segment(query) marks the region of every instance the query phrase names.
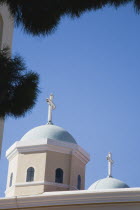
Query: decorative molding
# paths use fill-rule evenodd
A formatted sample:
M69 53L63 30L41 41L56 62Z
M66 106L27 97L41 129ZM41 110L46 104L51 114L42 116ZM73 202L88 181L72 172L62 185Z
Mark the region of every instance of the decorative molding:
M99 190L91 191L87 190L71 191L48 192L46 192L40 195L28 196L13 197L1 198L0 201L0 209L4 209L21 208L25 208L46 206L53 206L74 205L78 204L83 205L87 204L98 205L104 204L108 205L109 203L114 204L119 203L140 203L140 188L125 188L127 189L122 188L124 189L103 190Z
M59 142L55 140L48 139L46 144L32 145L22 145L23 142L18 141L13 144L6 152L6 156L8 160L12 159L18 153L28 153L41 152L45 152L50 151L57 152L65 154L73 154L85 164L90 160L90 158L89 154L78 145L76 144L64 142Z
M20 182L15 184L14 186L16 187L20 187L33 186L41 185L45 185L45 182L43 181L33 181L31 182Z
M59 187L64 188L69 188L69 185L65 184L57 183L53 182L49 182L45 181L46 182L42 181L34 181L36 182L31 182L17 183L16 182L15 187L19 187L32 186L43 185L47 185Z
M6 156L8 160L10 160L15 157L16 154L18 153L17 146L18 141L16 141L6 152Z
M89 157L85 156L84 156L82 152L78 150L74 150L72 151L72 155L73 155L82 161L84 164L85 166L89 161Z
M80 189L76 189L78 188L74 186L70 186L70 190L78 190Z
M13 191L15 188L16 187L22 187L31 186L44 185L48 185L57 187L64 188L72 190L78 190L77 187L68 185L66 184L52 182L42 181L36 181L34 182L25 182L17 183L12 186L7 188L5 192L5 194L11 192L9 191Z
M59 187L65 188L69 188L69 185L65 184L58 183L52 182L45 182L45 185L49 185Z
M13 187L8 187L5 192L5 194L6 194L14 190L16 186L17 187L21 187L32 186L42 185L46 185L58 187L68 189L71 187L69 185L60 183L50 182L44 181L46 182L42 181L36 181L34 182L27 182L17 183L12 186ZM76 190L77 188L73 186L72 187L71 186L72 190Z
M5 193L5 195L10 192L14 190L15 190L15 185L12 186L7 188L6 189L4 193Z

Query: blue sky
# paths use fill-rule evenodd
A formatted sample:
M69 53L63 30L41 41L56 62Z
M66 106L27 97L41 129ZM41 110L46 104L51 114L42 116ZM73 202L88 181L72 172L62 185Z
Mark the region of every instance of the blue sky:
M24 57L29 68L40 74L40 87L41 93L38 98L38 101L32 112L28 113L25 118L21 118L16 120L11 118L6 119L4 133L4 139L1 163L0 183L1 181L0 196L4 196L4 193L6 185L8 162L5 157L5 152L14 142L18 140L28 131L32 128L47 123L47 106L45 99L53 92L55 96L54 100L57 108L53 113L53 122L69 131L77 141L91 156L91 161L88 163L86 173L86 188L99 179L107 176L107 165L106 156L109 151L113 153L113 158L115 162L113 168L113 176L125 182L131 187L139 187L140 168L139 163L140 157L139 153L140 143L140 40L140 15L136 14L131 4L125 7L121 7L117 10L113 8L107 8L94 12L85 13L78 19L73 20L67 17L64 17L54 34L44 37L33 37L24 33L21 29L15 29L13 40L13 53L18 53Z

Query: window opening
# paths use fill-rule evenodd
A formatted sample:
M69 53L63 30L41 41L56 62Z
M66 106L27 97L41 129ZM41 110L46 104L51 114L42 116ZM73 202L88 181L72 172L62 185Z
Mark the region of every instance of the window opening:
M78 175L77 180L77 189L80 190L81 190L81 177L82 176Z
M26 182L29 182L34 181L34 168L32 167L28 168L27 171Z
M10 187L11 187L13 183L13 173L11 173L10 178L9 188Z
M59 169L56 169L55 178L55 182L58 183L63 183L63 170L61 168L57 168Z

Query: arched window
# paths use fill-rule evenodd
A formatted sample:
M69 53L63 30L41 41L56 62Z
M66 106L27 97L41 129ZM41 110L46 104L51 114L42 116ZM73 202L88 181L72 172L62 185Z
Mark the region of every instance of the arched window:
M27 169L26 182L29 182L34 181L34 169L35 168L31 167Z
M80 190L81 190L81 177L82 176L78 175L77 180L77 189Z
M59 169L56 169L55 176L55 182L58 183L63 183L63 170L61 168L57 168Z
M9 187L11 187L13 182L13 173L11 173L10 178Z

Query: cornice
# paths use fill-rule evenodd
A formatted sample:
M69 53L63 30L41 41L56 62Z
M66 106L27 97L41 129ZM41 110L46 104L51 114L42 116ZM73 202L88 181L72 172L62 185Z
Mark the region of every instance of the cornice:
M82 161L85 165L89 162L90 158L87 156L83 155L83 153L79 150L73 150L72 152L72 156L73 155Z
M78 190L77 187L68 185L67 184L63 184L51 182L44 181L46 182L42 181L37 181L35 182L20 183L18 183L16 184L11 187L7 188L5 192L5 195L10 192L14 190L16 186L17 187L23 187L30 186L45 185L53 186L61 188L65 189L63 188L73 190Z
M31 182L17 183L16 182L15 187L19 187L30 186L45 185L49 185L63 188L69 188L69 185L58 183L53 182L49 182L45 181L46 182L42 181L34 181L36 182Z
M6 152L6 157L9 161L10 160L13 158L14 158L18 151L17 148L18 141L16 141Z
M112 203L126 203L136 202L136 203L140 202L140 188L129 188L125 189L120 189L108 190L98 191L100 190L92 191L85 190L81 191L67 191L51 192L47 192L40 195L28 196L13 197L7 198L1 198L0 201L0 209L6 209L21 208L25 208L46 206L55 206L72 205L81 204L79 205L89 204L96 205Z
M43 152L50 151L57 152L65 154L72 154L76 156L79 159L85 164L90 160L90 157L88 153L82 148L79 145L65 142L59 142L55 140L47 139L46 143L36 145L23 145L22 146L23 142L18 141L13 144L6 152L6 156L8 160L10 160L18 153L26 153Z
M57 183L53 182L41 181L35 181L33 182L20 182L13 185L13 186L6 189L5 194L9 193L9 192L14 190L16 186L17 187L25 187L29 186L27 187L31 186L46 185L53 186L62 188L69 189L70 187L69 185L65 184ZM73 190L77 190L77 188L73 186L72 187Z
M12 186L7 188L6 187L5 194L5 195L10 192L15 190L15 185Z

